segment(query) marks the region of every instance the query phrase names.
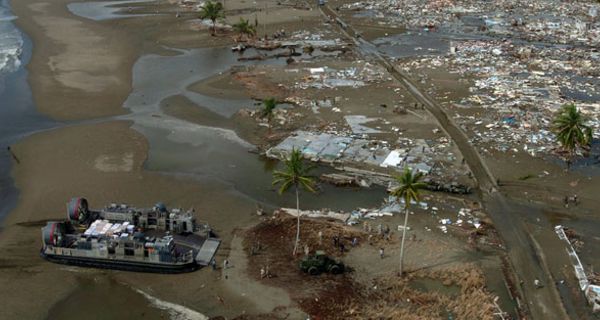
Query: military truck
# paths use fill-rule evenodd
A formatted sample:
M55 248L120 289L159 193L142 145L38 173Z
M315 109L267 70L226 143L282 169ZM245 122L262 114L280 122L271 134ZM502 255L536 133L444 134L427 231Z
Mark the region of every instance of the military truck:
M318 250L314 255L310 255L306 257L301 260L299 266L302 271L311 275L318 275L325 272L333 274L339 274L343 273L345 268L343 264L330 258L326 255L324 251Z

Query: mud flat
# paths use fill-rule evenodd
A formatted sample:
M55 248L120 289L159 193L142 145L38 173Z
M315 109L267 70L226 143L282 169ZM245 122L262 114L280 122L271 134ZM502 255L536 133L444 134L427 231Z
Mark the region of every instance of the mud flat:
M21 192L17 208L6 220L4 229L0 236L0 253L11 258L2 260L4 273L2 290L8 293L2 302L2 306L8 315L36 318L42 317L50 306L64 298L79 285L77 279L93 277L99 273L143 291L163 300L195 307L208 314L231 315L255 311L260 302L245 303L251 296L233 295L220 279L220 275L207 269L175 277L162 277L150 274L123 273L90 269L72 268L51 264L39 258L39 227L47 220L64 218L64 200L75 194L84 194L98 206L115 201L128 202L137 206L148 206L160 199L166 203L188 208L193 206L199 214L198 219L210 221L226 243L231 240L231 232L235 225L244 225L252 223L251 213L255 204L242 197L237 197L224 186L220 188L215 184L204 187L193 181L177 179L159 174L143 172L143 164L147 150L147 143L142 136L129 128L130 122L113 122L95 125L70 127L32 136L14 146L14 150L22 162L13 170L17 187ZM31 307L27 301L39 298L37 307ZM53 287L54 295L48 295L43 288ZM224 300L230 312L225 310L217 296ZM225 247L220 253L219 261L228 251ZM113 141L119 141L119 146L114 145Z

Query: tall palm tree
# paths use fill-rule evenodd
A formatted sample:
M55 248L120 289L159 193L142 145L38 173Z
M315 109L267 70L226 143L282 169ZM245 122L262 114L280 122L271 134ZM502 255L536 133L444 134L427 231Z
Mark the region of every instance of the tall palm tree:
M224 18L224 13L223 4L216 2L208 1L201 7L200 16L199 14L200 19L210 19L212 22L211 36L216 34L216 20L220 18Z
M397 200L404 199L405 203L405 217L401 243L400 260L400 275L403 275L403 264L404 246L410 205L412 201L418 202L420 199L420 190L425 189L427 184L420 181L423 175L422 171L415 173L406 166L402 175L395 176L396 181L401 185L392 191L391 193Z
M268 128L270 134L271 131L271 123L274 113L274 109L275 109L277 105L277 101L272 97L267 99L263 100L263 108L261 111L261 116L262 118L266 118L268 123Z
M592 139L592 128L585 124L589 119L580 113L580 112L574 104L564 104L561 108L553 120L553 131L555 132L557 141L568 154L567 159L567 166L570 167L572 159L577 149L581 149L588 151L591 145Z
M247 37L251 37L255 35L257 31L255 26L249 23L249 20L247 19L240 18L239 22L235 24L233 24L233 29L237 32L239 33L241 39L241 36L246 35Z
M310 192L316 192L315 187L315 178L309 175L314 166L305 164L300 151L294 148L291 153L289 158L284 161L285 166L285 170L281 171L274 171L273 176L274 178L273 185L281 184L278 191L280 195L291 187L294 186L296 197L297 229L295 242L293 251L293 255L296 255L300 240L300 220L299 197L299 189L301 188Z

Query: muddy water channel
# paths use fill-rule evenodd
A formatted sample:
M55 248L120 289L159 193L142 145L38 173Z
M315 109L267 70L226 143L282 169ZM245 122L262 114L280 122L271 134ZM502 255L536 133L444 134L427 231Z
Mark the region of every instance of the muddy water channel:
M198 108L202 108L225 119L229 118L240 109L254 107L254 101L250 99L223 99L201 94L187 90L190 85L227 71L233 66L242 65L228 48L206 48L208 49L177 50L178 54L173 56L148 55L140 58L133 68L133 91L123 106L133 112L123 118L134 121L134 128L146 136L151 146L146 164L146 169L177 175L186 175L200 180L203 184L218 183L228 185L232 191L267 206L291 206L295 203L290 195L279 196L272 187L272 171L276 164L252 152L255 147L242 139L233 130L210 126L199 125L167 115L162 111L161 106L164 101L175 96L184 96ZM375 206L379 204L384 194L382 189L357 190L352 188L335 188L324 184L322 191L316 195L303 194L303 208L327 208L348 210L361 206ZM284 60L272 60L268 63L284 64Z
M144 135L149 141L150 149L146 165L146 169L172 175L182 175L196 179L204 185L225 186L235 196L240 196L270 208L295 206L295 198L290 194L278 195L272 186L272 170L278 167L278 163L265 159L252 151L255 147L238 136L234 130L218 126L221 121L217 121L214 126L196 124L166 114L162 107L167 103L174 103L173 97L183 97L192 102L194 108L204 109L202 114L210 114L228 120L241 108L252 108L255 104L254 100L235 97L228 99L217 98L190 91L190 86L201 81L226 72L233 66L257 64L257 62L237 62L237 54L232 54L228 48L207 48L188 50L176 50L177 54L172 56L148 55L141 57L133 67L133 91L124 104L132 113L122 118L134 121L133 127ZM350 188L339 188L324 184L317 195L302 193L301 204L304 209L330 208L334 210L352 210L358 207L374 207L379 206L386 192L381 188L360 189ZM460 261L480 263L487 275L490 289L499 295L502 308L512 312L514 306L506 291L498 258L477 253L456 258ZM284 64L279 60L271 60L267 63ZM330 169L316 168L316 174ZM211 206L218 208L218 203ZM240 213L229 213L236 216Z

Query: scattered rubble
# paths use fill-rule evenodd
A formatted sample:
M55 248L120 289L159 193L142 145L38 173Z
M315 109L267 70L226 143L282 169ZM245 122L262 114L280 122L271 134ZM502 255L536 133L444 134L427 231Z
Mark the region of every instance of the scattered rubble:
M504 152L526 152L532 156L545 155L556 149L555 137L551 130L553 115L563 104L575 102L581 112L589 116L596 138L600 138L600 91L598 91L600 70L600 53L584 48L564 48L523 45L508 41L465 41L453 43L454 52L443 56L431 56L401 63L402 68L406 70L428 66L442 65L450 72L459 74L464 78L473 79L470 89L471 95L454 105L458 112L453 116L464 130L471 133L471 142L479 146L484 152L492 150ZM477 116L462 114L462 109L485 110Z
M567 244L567 250L573 266L575 274L579 282L579 286L581 290L585 295L588 300L588 302L592 307L593 312L600 312L600 284L593 284L588 277L582 264L568 236L567 232L572 234L564 226L559 225L555 227L555 231L560 239L565 241Z
M319 89L341 87L352 87L356 88L365 86L366 84L379 83L385 81L390 81L389 77L383 68L378 65L374 65L368 62L358 61L352 66L344 69L337 69L328 67L306 68L300 71L304 74L302 81L295 83L294 88L299 89L315 88ZM285 70L288 72L294 72L290 70Z
M479 0L460 1L446 0L425 1L409 0L369 0L342 5L340 9L355 12L355 17L373 19L382 24L394 27L403 26L407 28L428 31L435 31L442 30L449 33L496 36L509 36L514 39L536 42L548 41L553 43L570 44L580 44L594 46L600 45L600 21L597 17L600 10L600 4L589 2L565 2L554 0L527 2L508 0L496 1L492 7L487 1Z

